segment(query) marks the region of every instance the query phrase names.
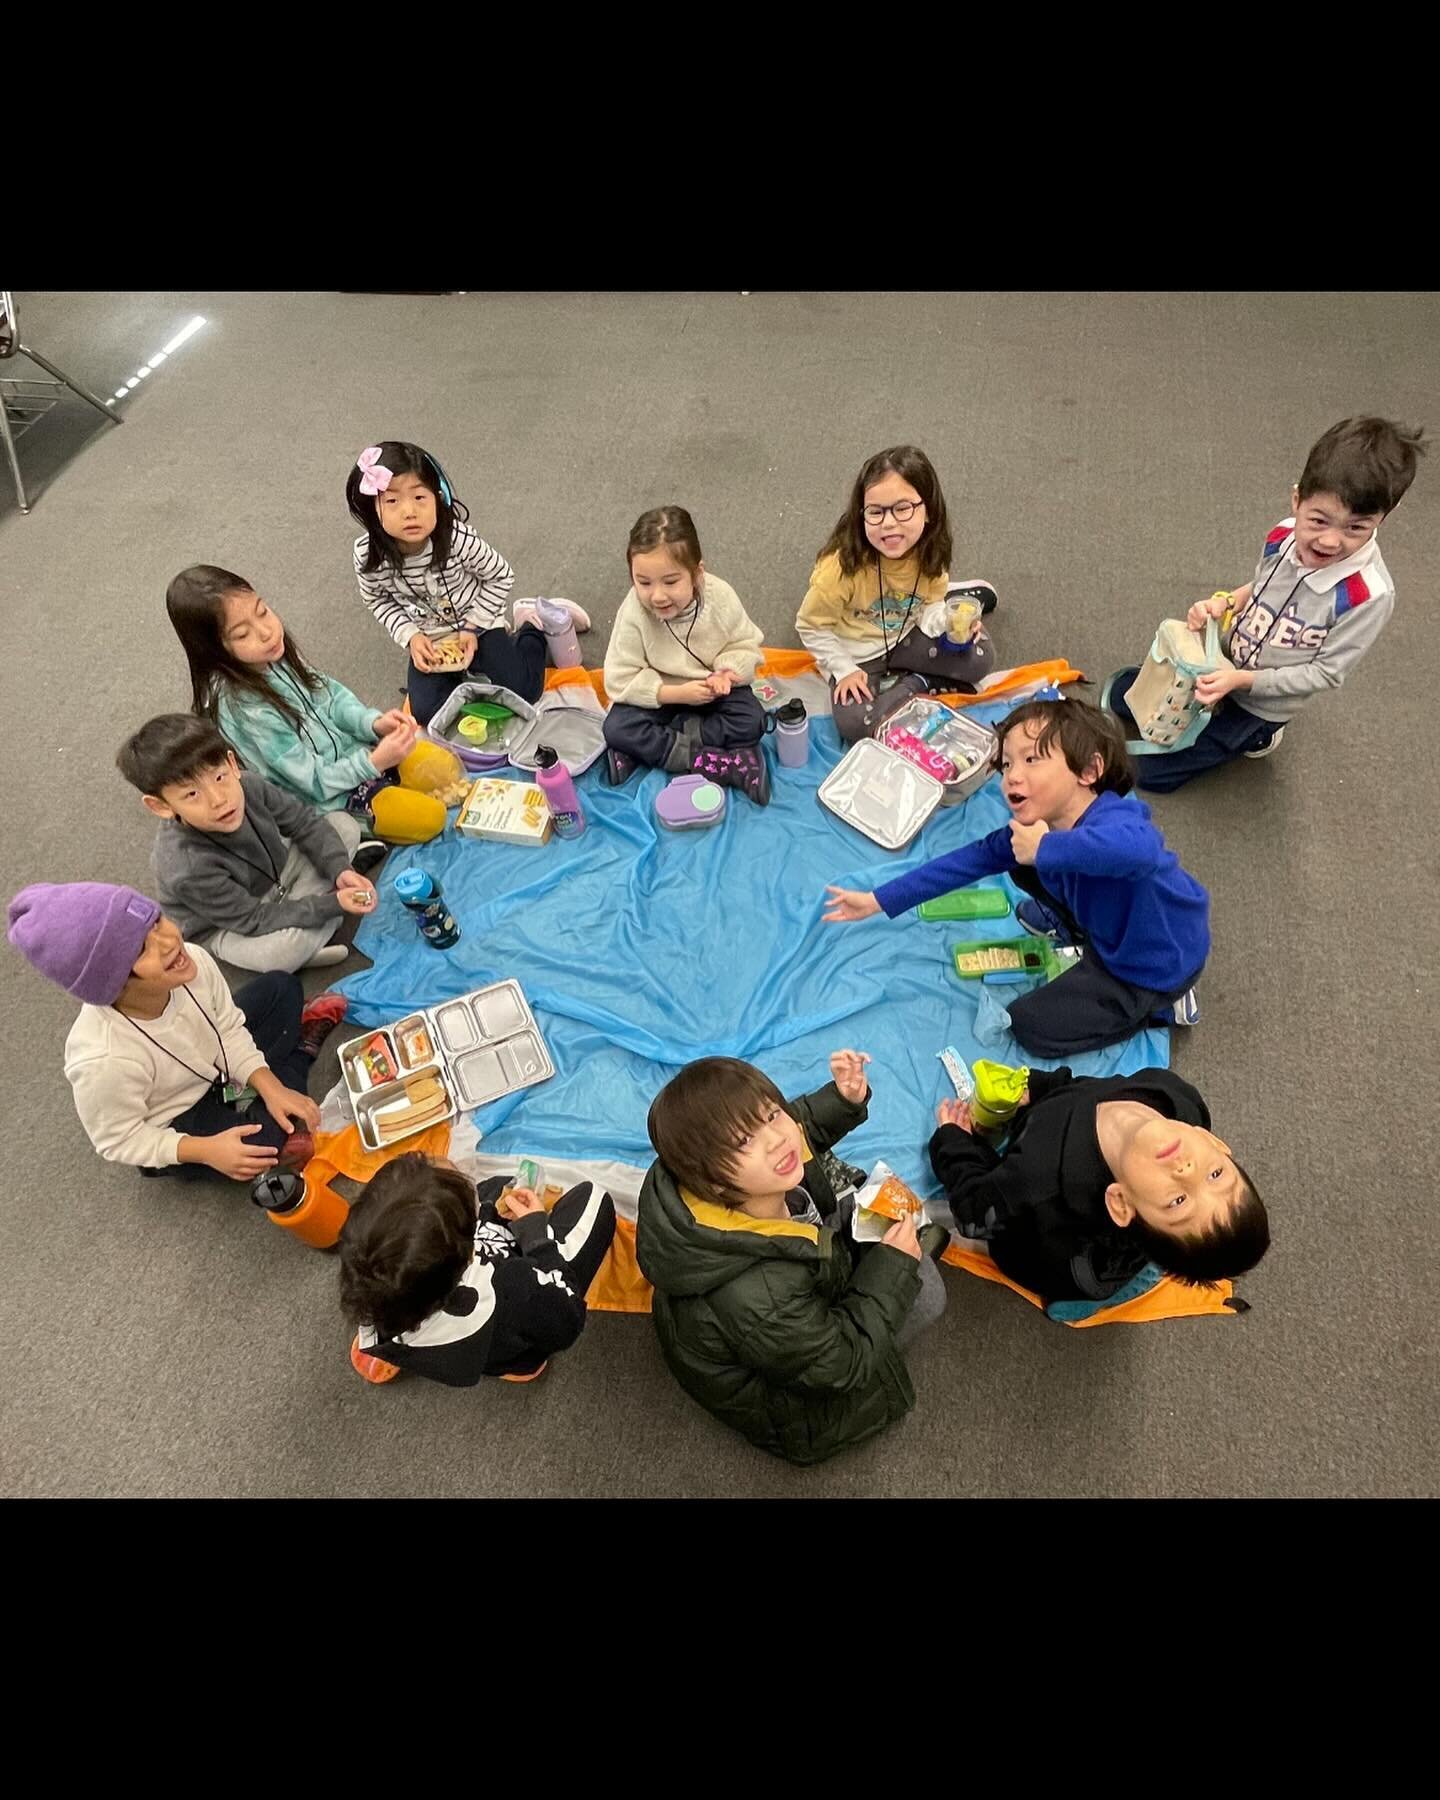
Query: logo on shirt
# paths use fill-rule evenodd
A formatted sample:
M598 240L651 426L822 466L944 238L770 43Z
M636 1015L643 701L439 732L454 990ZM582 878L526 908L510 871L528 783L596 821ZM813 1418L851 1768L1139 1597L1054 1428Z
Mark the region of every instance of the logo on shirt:
M913 597L890 594L869 601L861 610L859 616L873 631L885 633L899 631L914 603Z
M1292 598L1278 614L1263 603L1251 600L1234 627L1229 652L1231 660L1237 667L1245 667L1254 662L1264 646L1279 651L1305 650L1317 655L1326 642L1330 626L1308 623L1299 615Z

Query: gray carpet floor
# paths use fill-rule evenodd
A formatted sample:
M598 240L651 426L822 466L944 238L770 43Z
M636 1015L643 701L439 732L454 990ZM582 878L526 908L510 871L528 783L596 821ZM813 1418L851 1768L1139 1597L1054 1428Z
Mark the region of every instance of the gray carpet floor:
M1402 294L760 294L679 295L25 294L25 337L105 396L198 312L208 324L125 401L118 429L69 400L21 442L35 509L22 518L0 469L0 652L6 695L5 895L33 879L147 882L148 818L112 766L119 739L153 713L187 704L184 664L162 608L167 579L196 559L236 568L272 600L315 662L381 705L397 690L402 660L354 593L342 484L358 449L388 434L414 437L439 454L478 526L514 563L518 593L567 593L593 609L595 661L626 585L624 538L641 509L677 499L694 511L709 564L734 584L773 642L794 643L792 618L812 560L865 456L890 442L918 441L937 462L956 529L955 573L987 575L1002 595L993 631L1005 662L1062 653L1095 677L1142 654L1158 619L1248 575L1313 439L1345 413L1375 411L1440 429L1440 297ZM1238 764L1154 807L1172 843L1213 893L1214 952L1201 988L1204 1018L1173 1050L1270 1203L1275 1241L1242 1318L1067 1331L1000 1289L952 1272L948 1315L912 1355L918 1407L882 1440L809 1473L775 1463L711 1422L668 1380L646 1320L599 1316L541 1384L457 1393L415 1379L372 1391L351 1373L333 1263L272 1229L235 1189L151 1184L92 1155L60 1070L73 1005L7 949L0 958L6 1037L2 1235L8 1372L0 1390L0 1490L8 1495L943 1496L1417 1496L1436 1492L1436 837L1437 743L1432 698L1440 464L1433 455L1381 536L1401 600L1391 625L1344 691L1317 702L1270 761Z

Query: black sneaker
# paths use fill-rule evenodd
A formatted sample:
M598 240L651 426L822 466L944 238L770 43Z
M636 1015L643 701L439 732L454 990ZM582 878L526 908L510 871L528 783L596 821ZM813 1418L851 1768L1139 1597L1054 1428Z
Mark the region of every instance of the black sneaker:
M606 754L606 770L609 784L616 787L623 785L630 777L638 766L636 759L621 751L607 747Z
M360 843L352 857L350 866L357 873L366 875L383 861L389 852L389 846L380 840L367 838Z
M771 797L771 786L768 766L764 753L755 745L732 749L702 748L696 755L691 768L717 784L736 788L743 792L758 806L768 805Z

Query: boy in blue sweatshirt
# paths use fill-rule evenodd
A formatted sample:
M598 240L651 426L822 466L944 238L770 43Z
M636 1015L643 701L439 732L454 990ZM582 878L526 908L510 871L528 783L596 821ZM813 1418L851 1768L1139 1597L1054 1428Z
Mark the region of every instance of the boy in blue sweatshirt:
M892 918L929 898L1002 872L1034 898L1017 906L1017 919L1033 933L1066 937L1083 949L1083 959L1057 979L1013 1001L1009 1009L1012 1033L1024 1049L1042 1057L1063 1057L1120 1041L1155 1020L1191 1025L1199 1016L1193 988L1210 950L1208 894L1167 848L1145 805L1132 796L1133 777L1121 730L1114 718L1079 700L1033 701L1015 708L998 727L997 761L1011 824L869 892L830 887L826 922L854 921L882 912Z

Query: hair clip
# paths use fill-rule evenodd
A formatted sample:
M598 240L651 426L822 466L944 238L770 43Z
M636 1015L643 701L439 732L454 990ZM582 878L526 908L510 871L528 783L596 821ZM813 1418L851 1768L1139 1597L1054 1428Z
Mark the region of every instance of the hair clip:
M378 461L382 451L379 446L371 446L363 450L357 460L357 465L363 472L359 487L361 494L376 495L386 490L393 479L392 472Z

